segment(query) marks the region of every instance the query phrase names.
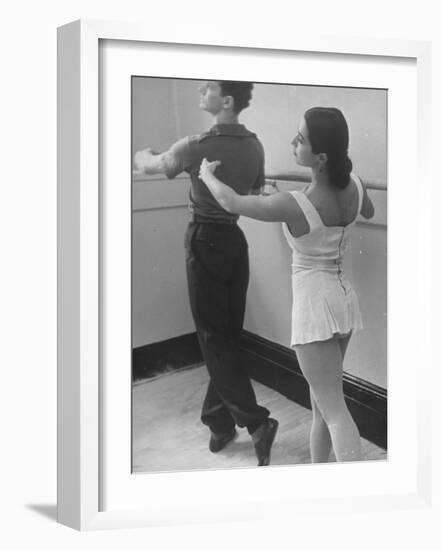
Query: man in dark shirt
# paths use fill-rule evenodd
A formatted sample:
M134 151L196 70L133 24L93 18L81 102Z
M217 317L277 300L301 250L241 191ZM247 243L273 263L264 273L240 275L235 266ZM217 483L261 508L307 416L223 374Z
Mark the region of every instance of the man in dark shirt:
M200 87L200 107L213 115L215 124L210 130L200 135L182 138L167 151L157 154L148 148L135 154L135 163L138 169L150 174L164 173L170 179L184 171L189 173L191 180L189 203L191 218L185 237L187 275L190 303L201 349L210 377L210 381L203 405L201 419L211 430L209 447L212 452L220 452L236 435L235 425L246 427L253 440L259 466L269 465L270 453L279 422L269 417L269 411L258 404L248 375L240 360L239 341L243 325L249 273L248 246L243 233L236 223L238 216L229 213L220 207L198 175L202 159L218 160L222 162L217 171L217 177L241 194L259 193L264 184L264 154L262 145L256 136L237 121L239 113L248 106L252 95L253 84L248 82L209 81Z

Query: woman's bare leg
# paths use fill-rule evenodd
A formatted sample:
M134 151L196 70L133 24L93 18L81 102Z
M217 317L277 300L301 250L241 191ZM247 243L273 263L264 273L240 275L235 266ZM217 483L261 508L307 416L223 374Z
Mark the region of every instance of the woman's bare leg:
M352 333L350 332L344 336L337 338L340 347L342 360L343 364L344 360L346 352Z
M310 445L311 459L312 463L321 463L328 462L332 444L330 434L328 428L316 403L312 390L310 390L310 395L313 417L310 435Z
M328 340L301 345L295 347L297 356L301 369L309 384L320 412L328 428L332 443L333 450L338 461L345 461L360 460L361 456L360 436L357 428L346 406L343 393L342 380L342 358L341 345L338 338L334 337ZM344 354L347 345L344 345Z

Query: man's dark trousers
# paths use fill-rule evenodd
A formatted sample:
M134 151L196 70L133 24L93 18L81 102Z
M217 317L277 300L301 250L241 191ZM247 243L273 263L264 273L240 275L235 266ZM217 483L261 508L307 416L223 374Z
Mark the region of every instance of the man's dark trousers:
M245 367L241 364L239 342L244 320L246 297L249 275L248 246L243 233L236 223L192 221L188 227L185 239L186 261L189 295L191 308L203 357L210 376L210 381L203 405L201 418L214 434L225 434L231 432L235 426L246 427L251 434L256 430L269 415L269 411L257 404L255 394Z

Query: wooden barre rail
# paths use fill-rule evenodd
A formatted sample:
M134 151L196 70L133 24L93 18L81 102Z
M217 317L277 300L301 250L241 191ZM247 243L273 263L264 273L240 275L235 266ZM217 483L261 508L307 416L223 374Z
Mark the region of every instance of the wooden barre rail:
M308 174L301 172L289 172L285 173L274 173L266 174L265 179L270 182L272 181L310 183L311 180ZM166 179L166 176L160 174L155 176L147 175L137 171L132 171L132 177L133 181L159 180ZM386 191L387 187L386 183L379 180L367 180L361 178L368 190L369 189ZM184 179L189 176L183 174L174 179Z
M266 174L265 179L268 181L280 181L289 182L310 183L311 179L309 175L305 173L301 172L287 172L283 173L276 173ZM380 190L386 191L387 187L386 183L379 180L368 180L361 178L363 182L367 189Z

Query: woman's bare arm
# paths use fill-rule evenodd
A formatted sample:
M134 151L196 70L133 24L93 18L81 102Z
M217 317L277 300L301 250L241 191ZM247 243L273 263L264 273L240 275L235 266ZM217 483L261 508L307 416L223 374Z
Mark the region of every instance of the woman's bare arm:
M367 190L365 186L362 181L361 181L363 189L363 199L361 209L361 214L364 218L369 219L373 217L375 212L374 206L371 200L368 195Z
M201 165L200 176L222 208L229 212L268 222L274 222L278 221L282 222L293 223L300 211L297 201L287 192L282 192L267 196L261 195L257 196L251 195L243 196L238 194L231 188L220 181L213 173L220 162L216 161L209 163L205 158Z

